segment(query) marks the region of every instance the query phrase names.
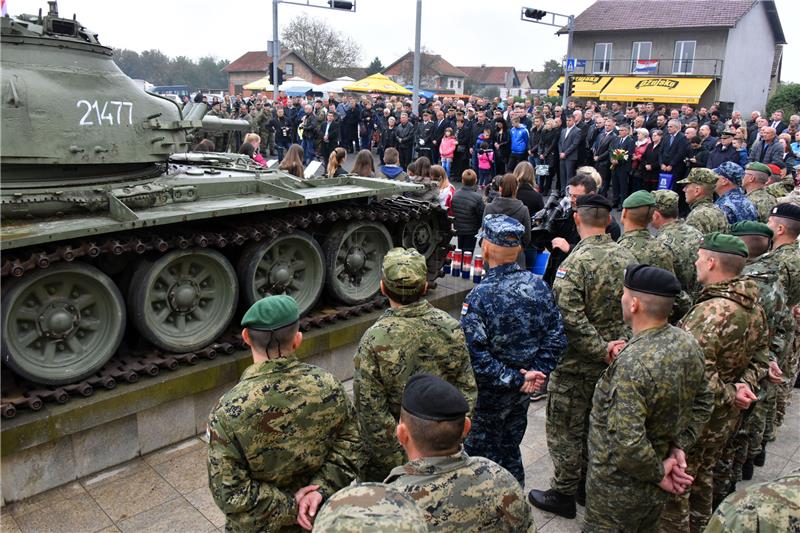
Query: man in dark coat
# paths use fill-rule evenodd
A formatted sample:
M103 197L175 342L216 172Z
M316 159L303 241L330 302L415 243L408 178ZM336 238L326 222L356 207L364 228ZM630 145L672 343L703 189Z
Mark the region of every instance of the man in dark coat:
M577 166L579 148L582 135L580 130L575 125L575 118L571 115L566 115L566 126L559 135L558 149L559 155L559 186L561 191L565 190L568 180L574 177Z
M635 143L633 139L630 135L630 126L624 123L619 126L619 134L612 146L611 152L618 150L625 150L627 153L627 159L621 159L617 161L612 158L611 162L612 182L612 204L615 208L619 208L629 194L631 165L633 155L635 148Z

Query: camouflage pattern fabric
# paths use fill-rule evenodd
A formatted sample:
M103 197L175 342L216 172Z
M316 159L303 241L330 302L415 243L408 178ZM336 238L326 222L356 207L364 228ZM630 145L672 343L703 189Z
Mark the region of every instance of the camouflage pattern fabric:
M661 530L665 532L690 530L694 533L702 531L712 513L713 472L725 445L739 424L740 412L734 405L735 383L747 383L753 391L758 391L758 382L765 373L768 363L768 341L764 333L767 327L765 313L758 304L758 288L752 280L738 277L731 280L709 285L700 293L697 302L681 322L680 326L694 336L704 353L707 379L714 396L714 411L694 446L687 450L687 472L695 478L693 485L683 496L670 496L662 514Z
M618 239L617 243L620 247L628 249L634 257L638 263L657 267L674 273L674 268L673 266L674 258L669 248L665 246L662 242L654 238L647 229L635 229L637 230L627 231Z
M767 192L777 198L781 198L793 192L795 188L793 177L789 174L780 181L769 185L766 188Z
M705 533L782 533L800 530L800 469L795 471L773 481L752 485L731 495L720 504L708 523Z
M555 367L566 343L561 317L553 299L552 293L544 281L514 263L491 267L481 283L473 288L465 299L462 309L461 321L467 343L478 388L478 399L473 420L472 430L465 444L468 453L490 458L511 472L520 483L524 485L524 471L519 447L526 429L529 397L519 391L525 380L519 369L534 370L549 374Z
M772 209L776 204L776 198L763 188L761 189L757 189L747 194L747 197L756 208L758 215L758 222L766 223L770 215Z
M548 389L547 422L546 426L548 449L554 464L554 475L550 486L563 494L575 494L579 482L586 470L586 445L592 396L597 379L606 367L607 343L612 340L629 337L629 331L623 322L620 301L623 290L624 268L637 261L630 252L614 243L608 234L583 238L559 267L553 287L558 307L562 314L567 344L562 360L551 374Z
M391 469L405 462L403 451L395 436L395 430L400 414L402 394L409 377L419 373L428 373L441 377L459 389L474 409L477 390L463 331L459 323L444 311L435 308L427 301L423 299L409 305L388 309L363 335L354 359L354 400L368 462L362 476L365 481L382 481Z
M674 273L681 283L683 290L690 294L694 294L697 290L696 269L695 264L701 239L703 235L698 229L681 220L674 220L663 225L659 230L657 240L661 242L672 252Z
M381 483L364 483L350 486L340 490L328 499L318 513L313 527L314 532L359 533L424 533L428 531L424 516L413 500L395 488Z
M674 326L665 325L636 334L600 378L594 393L588 442L589 458L585 523L583 531L657 531L662 508L668 494L657 487L663 476L662 460L668 456L672 443L691 445L713 410L713 395L708 386L704 372L705 363L702 351L692 335Z
M725 215L730 225L746 220L757 221L759 218L757 210L751 201L745 196L739 188L728 191L716 200L715 205L721 209Z
M353 408L342 385L329 372L289 357L253 364L245 370L239 383L223 396L211 413L208 424L208 469L210 490L217 505L226 514L226 531L279 531L294 527L298 511L294 495L299 488L312 484L320 486L319 491L325 498L348 484L356 477L361 461L361 444Z
M456 454L448 456L422 458L393 469L385 482L411 496L425 515L429 532L458 533L483 531L500 532L524 532L535 533L536 529L529 506L521 487L512 475L499 465L484 457L472 457L462 450Z
M691 207L691 210L686 219L686 223L698 229L703 236L713 232L727 232L728 228L728 220L725 214L707 198L697 200Z
M786 290L786 302L789 309L800 304L800 250L797 243L789 243L777 247L773 252L781 265L780 279ZM780 426L790 401L791 393L798 370L798 365L800 361L800 350L790 348L786 351L782 369L786 367L785 373L787 377L782 384L778 385L775 414L775 427ZM795 338L800 338L800 324L795 322ZM770 439L775 437L770 431ZM792 345L791 339L787 344Z

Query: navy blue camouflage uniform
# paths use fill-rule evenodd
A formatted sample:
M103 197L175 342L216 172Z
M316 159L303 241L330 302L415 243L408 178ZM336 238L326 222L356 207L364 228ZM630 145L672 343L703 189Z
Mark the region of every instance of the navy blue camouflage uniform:
M732 225L738 222L747 221L758 221L759 219L757 210L751 200L744 195L740 189L732 189L721 196L716 200L715 205L721 209L726 216L728 223Z

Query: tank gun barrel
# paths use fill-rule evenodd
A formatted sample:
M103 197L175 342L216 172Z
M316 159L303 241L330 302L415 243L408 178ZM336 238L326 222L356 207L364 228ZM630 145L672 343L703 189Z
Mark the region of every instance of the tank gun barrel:
M240 119L229 119L213 116L206 115L202 119L203 128L208 130L225 131L243 131L251 128L251 125L248 121Z

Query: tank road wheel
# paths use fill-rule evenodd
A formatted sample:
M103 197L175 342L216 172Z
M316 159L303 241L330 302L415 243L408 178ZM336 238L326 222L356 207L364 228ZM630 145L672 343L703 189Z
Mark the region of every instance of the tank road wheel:
M383 257L393 245L391 236L383 224L374 222L359 221L336 225L325 241L324 247L327 273L326 289L329 294L345 304L353 305L366 301L375 295L380 290L381 270Z
M248 307L259 299L276 294L287 294L293 297L297 302L300 314L303 315L313 307L322 293L325 277L325 267L321 247L308 233L296 231L290 234L282 235L267 241L250 243L243 251L238 263L237 271L241 285L241 298Z
M233 267L223 255L216 251L204 249L173 250L154 261L143 260L135 267L129 290L129 312L134 323L141 335L160 348L175 352L189 352L206 346L218 337L226 328L234 315L238 299L238 283Z
M431 257L439 244L441 238L438 217L431 213L423 216L419 219L409 221L402 227L401 234L401 240L403 248L414 248L427 259Z
M10 280L4 289L2 303L2 361L18 374L32 381L49 385L58 385L73 382L92 375L116 353L123 336L126 318L125 307L121 293L109 277L94 267L80 263L62 263L43 270L38 270L18 279Z

